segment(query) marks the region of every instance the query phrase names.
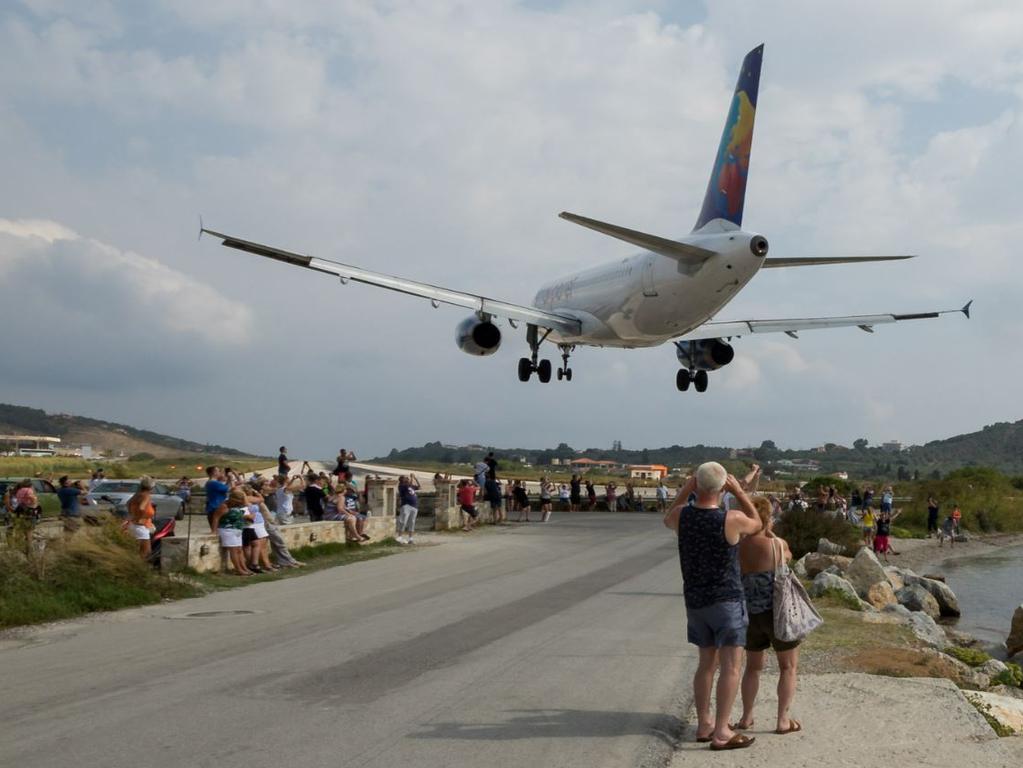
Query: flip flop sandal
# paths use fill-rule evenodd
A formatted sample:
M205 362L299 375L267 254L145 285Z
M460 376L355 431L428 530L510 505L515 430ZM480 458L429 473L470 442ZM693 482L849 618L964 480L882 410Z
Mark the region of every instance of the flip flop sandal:
M801 725L798 721L794 719L790 719L790 726L786 729L776 729L774 733L778 735L784 735L801 731L802 730Z
M712 736L697 736L695 740L698 743L710 743L713 741Z
M741 749L750 747L755 741L755 737L749 737L743 734L735 733L727 742L723 743L711 742L710 749L714 751Z
M755 725L755 721L751 721L748 725L742 725L741 723L729 724L729 728L735 731L744 731L752 729Z

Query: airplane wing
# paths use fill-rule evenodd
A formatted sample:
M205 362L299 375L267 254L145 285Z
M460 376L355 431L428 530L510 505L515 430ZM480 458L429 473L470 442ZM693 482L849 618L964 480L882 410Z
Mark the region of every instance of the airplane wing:
M761 268L776 268L818 265L851 264L903 260L915 258L915 255L895 255L893 256L869 256L847 257L805 257L799 258L781 257L765 258Z
M873 332L873 326L878 325L912 320L937 318L942 315L961 312L969 319L972 300L960 309L908 314L883 314L837 317L731 321L710 321L677 339L677 341L690 341L767 333L784 333L794 338L799 331L845 327L857 327L867 332Z
M205 233L222 240L222 245L339 277L342 283L352 281L364 283L406 294L428 299L436 306L441 303L468 308L474 312L501 317L571 334L579 334L580 322L572 317L546 312L537 308L509 303L470 293L463 292L399 277L369 271L358 267L296 253L257 243L201 227L201 233Z

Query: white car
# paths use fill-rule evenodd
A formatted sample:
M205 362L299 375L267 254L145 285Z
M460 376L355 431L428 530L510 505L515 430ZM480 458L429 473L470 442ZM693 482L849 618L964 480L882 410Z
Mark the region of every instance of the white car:
M101 504L105 503L111 506L114 513L122 517L127 515L127 505L132 496L139 491L140 480L115 480L111 479L100 482L87 496L90 503ZM157 517L165 517L172 516L179 521L184 518L184 502L179 496L171 492L167 486L161 483L155 483L153 489L151 498L155 508Z

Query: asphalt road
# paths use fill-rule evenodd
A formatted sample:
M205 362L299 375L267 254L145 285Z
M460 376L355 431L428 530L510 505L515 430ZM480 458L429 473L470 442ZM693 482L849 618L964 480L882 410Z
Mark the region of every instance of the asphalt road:
M492 529L469 537L443 536L443 543L395 556L186 601L104 615L1 639L0 766L37 766L203 766L259 768L330 766L615 766L664 764L681 729L694 657L684 640L680 580L673 542L655 515L556 514L553 522ZM188 619L187 613L253 611L245 614Z

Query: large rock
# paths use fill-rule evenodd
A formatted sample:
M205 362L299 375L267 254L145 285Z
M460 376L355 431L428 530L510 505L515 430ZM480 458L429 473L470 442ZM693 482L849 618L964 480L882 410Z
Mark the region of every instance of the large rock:
M897 592L905 586L906 586L905 580L900 569L894 566L886 566L884 569L888 582L891 586L894 592Z
M808 553L803 560L808 578L814 578L820 573L834 566L844 572L851 562L850 558L839 555L835 555L818 553Z
M944 649L949 644L946 635L930 616L921 612L912 612L909 617L909 626L914 635L920 640L926 644L939 649Z
M1015 610L1011 622L1010 632L1006 642L1007 652L1010 657L1014 656L1018 653L1023 652L1023 604L1020 604Z
M1016 699L1023 700L1023 689L1015 686L1001 685L991 686L988 692L991 693Z
M908 608L898 603L894 603L886 606L882 609L885 613L891 613L903 621L908 621L910 616L912 615Z
M796 576L801 579L805 579L809 577L805 566L805 560L808 555L805 555L794 562L791 567Z
M918 584L910 584L897 592L897 601L911 611L924 613L933 618L940 616L940 609L938 603L928 591Z
M940 610L940 615L948 617L957 617L961 615L959 603L954 593L945 583L930 578L915 576L905 576L906 585L919 585L928 591L935 598Z
M865 598L866 602L880 611L889 605L898 603L896 596L891 585L886 581L872 585L869 589Z
M985 674L990 678L995 678L1001 673L1007 670L1007 666L1001 660L991 658L976 668L980 672Z
M872 551L865 547L860 549L845 572L845 577L853 586L861 597L865 598L871 586L883 582L887 582L887 577L882 566Z
M988 692L981 692L969 691L964 694L983 712L996 721L1005 729L1015 734L1023 734L1023 700L1017 699Z
M844 578L828 573L821 572L817 575L809 589L809 593L812 597L816 597L820 596L829 590L836 590L846 594L853 599L858 599L855 588Z
M817 552L822 554L833 555L842 555L845 550L845 547L839 544L832 542L826 538L820 538L818 542L818 547Z

